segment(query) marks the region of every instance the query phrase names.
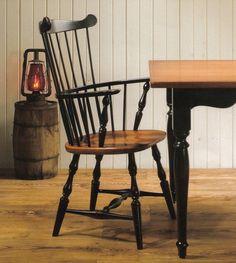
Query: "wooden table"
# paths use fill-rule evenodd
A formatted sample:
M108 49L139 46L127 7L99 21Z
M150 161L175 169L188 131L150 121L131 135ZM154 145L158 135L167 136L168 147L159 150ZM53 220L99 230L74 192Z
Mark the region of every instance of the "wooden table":
M187 242L187 208L189 173L189 166L188 149L189 145L186 140L191 128L191 109L197 106L209 106L223 108L232 106L236 101L236 61L197 61L199 60L191 61L172 60L166 61L157 60L149 62L151 87L156 88L167 88L167 103L169 107L168 118L167 132L169 156L170 180L171 189L173 197L177 204L177 223L178 235L177 246L180 258L186 258Z

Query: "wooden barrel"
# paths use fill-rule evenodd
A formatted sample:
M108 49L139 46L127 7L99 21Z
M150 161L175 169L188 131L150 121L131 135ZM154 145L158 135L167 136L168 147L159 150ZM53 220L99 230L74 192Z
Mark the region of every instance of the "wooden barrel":
M58 114L57 107L57 103L52 101L45 101L42 103L32 103L24 101L15 103L15 110L13 134L13 142L14 164L16 177L22 179L41 179L53 177L57 174L58 170L59 142Z

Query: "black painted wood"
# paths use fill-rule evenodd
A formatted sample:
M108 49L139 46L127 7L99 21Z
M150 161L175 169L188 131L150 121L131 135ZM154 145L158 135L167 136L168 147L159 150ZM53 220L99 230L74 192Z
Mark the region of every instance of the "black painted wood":
M150 88L150 86L149 82L146 82L143 86L143 92L138 104L138 110L135 117L134 127L133 130L138 130L138 128L140 124L143 114L143 109L145 108L146 104L146 102L147 94Z
M186 139L189 134L191 123L190 105L191 100L188 100L189 96L188 92L184 94L182 88L181 90L173 89L172 97L173 103L172 102L173 112L173 129L175 138L174 151L174 158L173 162L174 168L174 172L176 191L177 210L178 238L177 245L180 258L185 258L188 244L187 241L187 225L187 209L188 191L189 171L188 144Z
M129 196L131 196L131 190L129 189L119 189L115 190L107 189L99 189L98 192L101 193L113 194L118 195L122 195L128 192L129 192ZM139 195L140 197L147 196L158 196L163 197L164 195L163 193L153 192L149 192L140 190Z
M97 21L96 17L92 15L88 15L85 19L78 21L52 20L46 16L40 24L40 30L45 48L50 69L54 84L62 118L68 141L68 147L75 149L75 154L69 168L69 176L64 188L62 197L60 200L53 235L58 235L65 213L74 213L100 219L123 219L128 220L133 219L138 249L142 249L141 207L139 199L139 196L148 196L165 197L170 213L174 218L174 210L167 181L160 176L164 171L161 165L159 152L153 156L156 160L159 171L163 193L146 192L138 190L136 178L137 169L134 156L134 152L139 150L137 144L131 153L127 150L126 154L129 153L129 172L131 176L131 185L130 189L100 189L101 163L103 156L102 150L105 146L107 130L118 136L120 130L126 131L127 113L129 110L129 100L128 93L133 93L132 86L136 85L135 89L138 91L140 85L143 85L143 91L140 99L137 105L137 112L134 112L134 117L133 130L138 130L143 115L143 111L146 105L146 99L150 86L148 78L112 81L100 83L96 83L93 65L92 54L92 47L90 40L89 28L95 25ZM91 153L96 156L96 163L93 172L93 178L91 183L90 204L89 210L82 210L68 209L69 197L72 190L73 177L77 169L78 161L78 156L82 152L81 148L89 148ZM132 216L122 215L111 213L110 211L120 206L128 197L132 197ZM96 209L97 198L99 193L115 194L121 196L111 200L110 203L101 210ZM119 124L114 113L113 105L117 96L122 96L120 110L122 117ZM99 135L99 141L98 145L94 146L92 139L95 135ZM84 45L86 41L86 54L81 53L81 45ZM151 145L147 144L149 148L159 140L158 137ZM124 145L132 143L131 139L130 141L124 143ZM117 142L117 148L122 148ZM86 63L82 60L86 56Z
M177 200L178 222L178 240L176 244L178 248L179 252L179 257L185 259L187 246L188 246L186 238L187 230L186 232L187 216L187 200L188 192L189 170L189 165L188 152L187 147L188 149L188 143L186 142L186 138L188 134L187 130L185 133L179 132L174 133L176 138L175 147L174 162L174 166L176 182Z
M95 210L97 201L97 197L99 192L100 181L99 181L101 174L101 163L103 156L101 155L96 155L96 163L95 167L93 171L93 179L91 183L91 187L90 202L90 210Z
M51 20L47 17L44 18L42 22L40 22L40 30L41 32L56 33L63 32L80 29L91 27L97 24L97 18L93 15L89 14L85 19L79 21L61 20Z
M161 163L161 156L158 148L155 144L153 147L152 145L152 154L157 166L157 174L160 180L160 185L162 189L163 194L165 198L166 203L169 211L170 216L172 219L176 219L175 209L174 209L172 197L170 190L168 181L166 179L166 175Z
M167 137L168 147L169 165L169 177L170 185L173 201L174 203L176 200L176 192L175 187L174 172L173 165L174 147L173 149L174 141L175 141L173 132L172 123L172 113L173 115L172 108L172 89L168 88L170 89L167 89L167 104L169 108L169 110L167 114L168 115L167 128Z
M81 215L96 219L102 219L100 220L107 219L114 219L129 220L133 220L133 217L128 215L122 215L114 213L97 210L95 211L85 210L67 209L66 212L68 213Z
M106 126L108 121L108 115L107 108L109 104L110 100L108 96L106 95L103 99L103 107L104 105L102 113L100 117L100 121L99 136L99 147L103 147L105 139L107 128L106 130Z
M105 206L103 209L104 212L108 212L112 209L118 208L122 203L125 200L129 197L130 197L130 193L129 191L123 194L118 198L112 199L108 206Z
M132 198L133 200L131 204L132 210L133 218L135 233L136 237L137 249L142 249L143 247L142 232L141 213L141 205L139 201L139 191L136 179L137 169L135 158L134 154L129 154L128 157L128 168L131 178L131 192Z
M74 176L78 168L79 155L73 155L73 157L69 167L69 175L67 180L64 186L63 190L63 194L60 200L58 208L57 214L53 231L53 236L57 236L59 234L60 230L65 214L67 208L69 203L69 197L72 191L72 187L73 181Z
M173 162L174 168L174 173L176 189L177 212L178 232L178 239L176 245L177 245L180 258L185 258L188 245L187 238L187 206L188 194L189 172L188 144L187 140L191 127L191 109L197 106L207 106L221 108L231 107L236 101L236 89L228 88L190 88L178 88L172 90L172 98L168 100L170 101L173 108L173 132L175 137L174 150L174 158ZM172 138L172 130L170 127L168 130L170 140L170 144L173 143ZM171 155L172 148L169 152Z

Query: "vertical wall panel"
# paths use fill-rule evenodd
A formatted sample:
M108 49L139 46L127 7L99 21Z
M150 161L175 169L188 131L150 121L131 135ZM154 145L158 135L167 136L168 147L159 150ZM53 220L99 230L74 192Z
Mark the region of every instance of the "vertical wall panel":
M113 32L112 25L113 10L112 1L108 0L100 0L100 17L99 21L100 37L100 43L99 48L100 46L99 53L100 51L99 69L100 71L99 78L101 82L108 81L112 80L112 67L113 59L112 44ZM103 156L103 160L102 164L106 167L112 168L113 166L113 157L108 155Z
M34 3L33 8L34 21L33 22L34 28L33 35L34 47L37 48L41 48L43 47L43 43L41 37L41 36L39 33L39 23L46 14L46 0L42 0L38 1L39 0L34 0L33 3Z
M139 59L140 59L139 55L140 45L140 1L138 0L131 0L127 2L127 79L139 77L140 71ZM129 90L127 98L127 102L129 105L129 110L127 113L127 127L132 130L133 126L133 121L135 116L135 112L137 109L137 102L139 98L139 86L135 84L133 85L129 85ZM140 165L140 153L136 153L136 159L137 165Z
M113 58L113 79L115 80L126 79L126 0L122 0L118 1L117 0L113 0ZM122 129L122 117L120 113L121 111L120 105L122 105L122 96L118 93L115 97L116 103L114 103L114 115L117 117L115 125L116 129ZM126 168L127 164L126 156L121 155L114 156L113 164L114 168ZM119 87L122 88L124 87Z
M232 108L229 108L220 110L220 167L225 168L232 167L232 158L233 150L232 145L233 147L232 141L233 137L232 130L233 126L232 113ZM220 33L219 31L220 37L220 59L232 59L232 51L233 47L232 38L232 24L233 20L232 13L232 0L221 0L220 3Z
M7 7L6 0L2 1L0 1L0 34L2 36L0 44L0 56L1 60L0 67L0 87L1 91L0 104L0 149L1 147L0 156L0 167L5 168L9 167L9 165L7 161L10 157L6 157L6 153L9 146L7 145L6 140L6 127L7 123L6 119L7 113L6 107L7 109L7 84L6 77L7 55L6 34L6 23Z
M7 34L6 35L6 54L7 58L6 69L6 82L7 86L6 99L6 133L7 137L6 138L7 148L5 153L5 157L9 166L12 167L13 165L12 158L13 154L12 149L12 136L13 128L14 108L14 104L19 98L19 85L20 81L19 74L20 49L19 40L20 35L19 34L19 9L20 5L19 1L13 0L7 0L7 10L6 14L7 14L6 30Z
M193 37L194 41L193 46L194 44L194 59L199 60L204 60L206 59L207 47L207 1L209 0L197 0L199 1L194 1L194 5L193 9L194 13L193 32Z
M139 64L140 62L140 77L148 77L149 75L148 62L153 56L153 17L153 0L140 0L140 56ZM144 110L143 117L140 128L146 128L151 129L153 125L153 101L152 99L153 95L153 91L151 88L148 94L146 106ZM150 149L140 153L140 162L141 160L140 166L143 168L152 167L153 163L152 153ZM136 106L138 109L138 101L136 101ZM141 94L142 92L142 84L140 87Z
M153 59L157 59L164 60L167 58L167 0L160 0L158 1L154 1L153 6ZM168 108L166 105L166 89L153 89L153 128L156 129L166 130L167 122L167 115ZM162 162L165 167L167 167L167 163L168 159L167 153L166 140L160 143L158 147L161 153L162 158Z
M193 27L194 23L193 14L194 8L193 10L194 4L193 0L181 0L180 3L180 59L184 60L188 60L193 59L194 55L194 49L193 40L194 42L193 35Z
M219 32L220 26L220 0L208 0L207 5L207 59L220 59L220 36ZM207 109L208 113L207 119L208 139L207 151L208 157L207 159L208 167L219 167L220 163L220 110L208 107Z
M57 19L59 18L59 14L60 0L47 0L46 12L48 17L52 19Z
M207 141L207 107L196 107L193 112L193 116L194 116L192 124L192 130L194 130L193 139L193 150L194 148L193 156L193 160L192 167L207 167L207 153L206 149ZM206 13L207 0L199 0L194 2L194 20L193 31L194 37L193 35L194 43L194 59L199 60L205 60L206 58L207 45L206 40L207 40L206 21L207 18Z
M140 75L139 74L139 50L140 36L139 27L140 23L139 10L139 0L129 0L131 1L127 1L127 78L135 78Z
M75 20L79 20L84 19L87 15L87 7L86 0L75 0L73 1L72 12L72 18ZM78 33L79 46L81 54L81 58L83 66L86 70L87 64L87 50L86 41L85 30L82 30L84 31ZM78 62L77 63L75 66L76 68L76 72L78 72L77 76L79 83L76 84L79 85L83 85L83 82L82 77L80 72L80 68L78 60L78 54L76 45L73 45L73 53L74 61Z
M91 28L90 31L90 37L92 45L93 59L94 68L96 81L99 81L99 67L100 61L99 63L100 57L100 51L99 53L100 47L99 39L100 37L100 7L99 0L87 0L87 14L93 14L98 18L98 22L95 27ZM88 83L92 83L91 76L88 75L87 77L87 81ZM89 71L89 70L90 69L86 70Z
M167 59L179 59L180 57L179 50L180 52L180 42L179 44L180 38L180 34L179 30L180 26L179 24L180 16L179 18L180 10L179 1L173 0L166 0L167 2Z
M194 12L193 11L194 4L193 0L181 0L180 3L180 55L180 59L183 60L187 60L194 59L194 46L193 41L194 43L193 32L194 19L193 16ZM192 120L190 133L187 139L189 143L190 147L189 148L189 160L192 165L193 162L193 156L194 146L193 142L194 134L194 126L193 128L194 120L193 111L191 111L191 120Z
M34 29L33 24L34 18L33 13L34 15L33 8L33 1L29 0L21 0L20 9L20 39L21 55L23 56L24 50L28 48L32 48L33 46L33 40L32 35L33 37ZM22 63L23 62L23 58L22 56L21 59Z
M24 51L29 48L33 48L34 46L34 42L32 37L34 33L34 16L33 1L31 0L21 0L20 11L20 59L19 71L22 72L22 67ZM23 100L25 99L22 95L21 98ZM21 73L20 76L21 78Z

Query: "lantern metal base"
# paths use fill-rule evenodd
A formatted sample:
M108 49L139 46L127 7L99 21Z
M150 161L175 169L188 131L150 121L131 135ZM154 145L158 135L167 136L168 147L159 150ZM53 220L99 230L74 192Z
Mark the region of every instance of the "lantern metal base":
M27 102L30 103L35 103L44 104L46 103L45 96L45 95L39 93L34 92L31 94L27 94L26 99L27 97Z

